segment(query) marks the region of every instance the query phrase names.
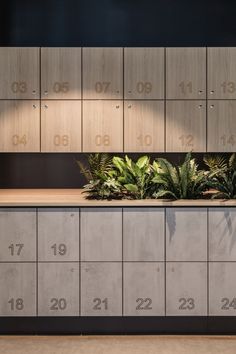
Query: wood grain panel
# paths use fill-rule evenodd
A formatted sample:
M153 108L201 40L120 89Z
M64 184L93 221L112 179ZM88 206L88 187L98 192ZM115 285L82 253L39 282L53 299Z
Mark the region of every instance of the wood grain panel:
M124 150L127 152L164 152L164 101L125 101L124 104Z
M206 98L206 48L166 48L166 81L167 99L202 99Z
M119 99L123 97L123 48L83 48L83 98L88 99Z
M41 97L47 99L81 99L81 48L42 48L41 51Z
M235 66L236 58L236 47L226 47L228 48L220 47L216 48L207 48L208 54L208 99L236 99L236 64Z
M0 99L37 99L40 97L39 86L39 48L15 47L0 47Z
M219 101L217 100L210 100L208 103L208 125L207 150L210 152L234 152L236 147L236 101L232 100Z
M123 101L83 101L83 152L119 152L123 151Z
M67 101L42 101L41 106L41 152L81 152L81 102L76 100L77 101Z
M164 48L124 48L124 91L125 99L164 99Z
M32 101L18 100L6 101L2 100L4 101L0 101L0 152L40 152L40 112L39 101Z
M190 151L201 152L206 152L206 105L205 101L193 101L187 100L185 101L168 101L166 104L166 152L186 152Z

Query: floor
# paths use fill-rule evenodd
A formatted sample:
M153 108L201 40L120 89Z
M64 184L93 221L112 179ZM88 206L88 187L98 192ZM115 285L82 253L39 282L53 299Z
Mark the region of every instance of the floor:
M228 336L138 336L50 336L0 336L0 354L72 354L133 354L174 354L223 354L236 354L236 337Z

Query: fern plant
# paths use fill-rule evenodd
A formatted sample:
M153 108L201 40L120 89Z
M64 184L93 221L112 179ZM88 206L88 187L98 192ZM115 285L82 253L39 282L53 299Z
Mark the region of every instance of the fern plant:
M152 168L154 172L154 176L152 180L157 186L157 190L153 193L153 197L158 198L188 199L194 199L201 198L203 194L208 188L208 182L206 172L198 169L195 159L191 157L191 153L188 153L185 158L183 164L179 166L175 166L170 163L166 159L160 158L153 162Z
M127 155L125 158L116 157L116 155L113 159L113 163L117 170L118 182L122 185L125 192L126 197L132 199L144 199L150 197L151 184L153 176L152 170L150 166L150 158L147 156L143 156L139 158L136 162L132 161Z
M116 177L116 172L112 160L112 156L102 153L97 153L88 155L88 167L85 167L81 161L76 161L80 169L81 173L85 176L89 183L85 185L83 193L87 194L86 199L122 199L121 186Z
M236 199L236 156L234 152L228 159L223 156L205 156L204 159L205 164L207 165L209 169L208 182L208 186L218 191L212 195L212 199L213 198Z

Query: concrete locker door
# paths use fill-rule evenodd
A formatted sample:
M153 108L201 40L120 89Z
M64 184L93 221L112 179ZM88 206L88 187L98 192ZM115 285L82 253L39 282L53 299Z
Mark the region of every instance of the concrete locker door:
M164 48L124 48L124 93L125 99L164 99Z
M166 316L207 316L207 262L167 262L166 267Z
M206 105L205 101L199 101L184 100L180 101L166 101L166 152L187 152L191 151L198 152L206 152Z
M122 261L122 208L81 208L81 261L99 261L103 262L108 261Z
M80 312L79 304L80 300L79 279L79 263L72 262L56 263L38 263L38 316L79 316Z
M236 102L232 100L217 100L208 101L208 130L207 147L207 151L212 152L234 152L236 145L236 122L235 118L236 112Z
M1 47L0 50L0 99L37 99L40 97L39 78L40 67L39 48L15 47Z
M191 48L166 48L166 85L167 99L206 99L206 48Z
M39 101L26 101L20 100L6 101L2 100L4 101L0 101L0 152L40 152L40 112Z
M236 284L235 282L236 262L210 262L209 265L209 316L236 316Z
M121 99L123 96L123 48L110 48L83 48L83 99Z
M228 207L226 208L209 208L209 260L212 261L226 262L232 261L232 262L236 261L236 209Z
M100 263L94 262L90 263L88 262L81 262L81 316L122 316L122 262L98 262Z
M0 263L0 316L36 316L36 264L32 262L30 263Z
M83 152L123 152L123 101L104 101L83 101Z
M36 209L32 208L9 208L5 209L1 208L0 211L0 262L17 262L32 261L36 261Z
M235 64L236 58L236 48L230 47L225 48L223 47L219 48L207 48L208 66L208 99L236 99L236 68Z
M142 208L123 208L123 257L124 261L137 261L141 262L156 261L164 261L165 245L164 232L165 234L165 212L163 208Z
M41 48L41 85L42 89L41 96L44 99L81 99L81 48Z
M139 101L125 101L124 106L124 148L125 152L164 152L164 139L165 141L164 132L164 124L165 119L164 114L164 101Z
M49 208L50 209L40 208L38 212L38 257L39 261L57 261L61 262L66 261L79 261L79 209L72 208L55 208L57 209Z
M164 269L164 263L150 262L151 263L139 262L125 262L124 265L124 304L124 316L165 316L165 295L164 276L165 278Z
M41 152L81 152L81 101L62 101L41 101Z

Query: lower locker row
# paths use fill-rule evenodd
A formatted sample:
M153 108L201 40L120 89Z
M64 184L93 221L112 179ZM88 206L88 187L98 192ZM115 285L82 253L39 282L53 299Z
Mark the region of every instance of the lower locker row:
M188 262L148 263L120 263L116 262L98 263L78 263L69 262L65 263L10 263L0 264L0 316L205 316L209 315L226 316L234 316L236 312L236 284L234 280L236 272L236 263L216 262Z
M162 101L102 101L75 101L25 101L0 101L0 152L118 152L187 152L191 150L197 152L234 152L236 143L236 124L234 119L236 112L236 100L202 101L167 101L166 104ZM206 131L206 126L212 127Z

